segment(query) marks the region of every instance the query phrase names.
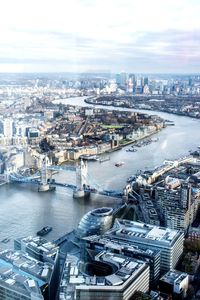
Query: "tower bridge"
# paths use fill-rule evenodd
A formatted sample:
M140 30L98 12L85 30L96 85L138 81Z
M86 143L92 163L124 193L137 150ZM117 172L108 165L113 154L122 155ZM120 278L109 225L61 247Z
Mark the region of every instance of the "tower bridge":
M61 186L65 188L69 188L73 190L73 198L83 198L88 197L93 194L113 197L118 198L122 198L126 199L133 193L133 188L132 184L127 184L123 190L124 191L108 190L96 183L92 177L91 179L88 173L87 162L82 160L80 161L79 165L75 166L63 165L51 165L46 155L42 157L41 169L37 173L32 176L25 176L17 172L8 171L4 174L7 182L18 182L36 184L38 185L38 191L43 192L53 190L55 190L56 186ZM149 176L148 183L150 184L156 181L158 177L162 175L168 171L178 166L183 163L188 163L193 162L194 159L190 156L187 156L174 161L167 161L161 166L155 169L152 175ZM57 171L76 172L76 184L66 183L61 183L52 178L52 171Z
M81 160L79 165L75 166L61 165L62 166L54 165L49 165L49 162L47 156L45 156L42 161L41 169L37 173L32 176L25 176L18 172L7 172L7 181L10 182L26 183L37 184L39 192L43 192L55 190L56 186L60 186L65 188L69 188L73 190L73 198L85 198L90 196L90 193L95 193L101 195L119 198L121 198L123 195L122 191L110 190L106 190L102 187L94 182L94 180L89 180L88 172L87 161ZM76 184L64 183L57 182L55 179L52 179L52 172L54 171L76 172ZM92 182L92 187L90 186L89 181Z

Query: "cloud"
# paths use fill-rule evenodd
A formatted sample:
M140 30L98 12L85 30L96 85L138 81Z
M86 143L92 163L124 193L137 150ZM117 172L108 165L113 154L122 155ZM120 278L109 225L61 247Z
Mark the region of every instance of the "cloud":
M85 69L109 69L116 72L122 69L135 72L150 72L169 72L196 72L199 67L200 55L198 49L200 37L200 21L198 13L200 9L200 2L196 0L170 0L166 1L154 0L150 1L122 0L53 0L33 1L17 0L7 0L2 3L1 8L0 31L0 59L1 69L22 69L28 71L52 71L56 68L61 71L80 70L81 72Z

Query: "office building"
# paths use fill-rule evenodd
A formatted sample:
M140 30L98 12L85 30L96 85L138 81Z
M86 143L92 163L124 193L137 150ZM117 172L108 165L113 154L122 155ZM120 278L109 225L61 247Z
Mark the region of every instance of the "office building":
M76 257L71 255L67 256L60 286L59 300L64 299L78 300L99 299L117 299L126 300L130 299L134 292L138 290L146 293L149 289L149 268L148 264L142 261L131 258L128 258L120 254L112 253L108 251L103 251L98 254L92 262L85 262L81 261Z
M87 257L93 259L99 252L104 251L109 251L114 253L121 254L125 256L141 260L149 264L150 268L150 282L151 286L155 285L159 278L160 274L160 250L156 249L150 250L148 246L138 246L134 245L131 241L127 242L116 238L114 241L110 236L105 237L105 235L101 236L93 235L94 236L89 236L82 239L82 244L83 248L81 252L84 258Z
M103 208L98 208L93 210L89 212L84 215L79 223L77 230L77 235L80 237L96 234L104 234L107 230L111 228L113 220L113 209L109 207L101 207Z
M13 268L7 265L0 261L0 299L3 300L36 300L44 300L44 297L42 295L38 281L32 278L19 273Z
M117 240L129 242L139 247L143 246L147 247L151 250L156 250L156 249L160 251L160 264L161 274L163 274L171 269L175 267L183 251L183 245L184 235L183 231L179 230L174 230L167 228L157 226L148 224L131 221L128 220L116 219L113 228L104 235L110 237L113 241Z
M191 223L193 222L196 216L199 205L192 197L192 192L191 185L187 183L182 183L180 187L179 180L175 178L171 178L173 179L168 183L166 187L157 187L156 192L156 198L157 204L163 216L164 225L169 228L178 230L180 229L186 231ZM178 185L178 189L177 186L175 186Z
M186 273L184 273L173 269L169 271L164 275L163 275L159 282L159 288L160 292L167 294L173 295L173 299L180 299L180 300L186 297L187 289L188 291L189 281L189 275Z
M116 84L122 87L125 87L127 84L127 73L123 72L119 73L121 74L116 74Z
M22 238L18 238L14 240L14 249L16 250L20 250L24 251L29 255L34 258L42 262L49 262L55 264L55 263L58 259L59 249L59 247L54 244L55 243L50 242L43 238L39 236L32 237L32 236Z
M28 255L37 260L44 263L49 263L53 265L53 267L50 280L49 283L53 288L54 289L50 291L55 294L57 288L59 284L60 266L60 258L59 247L43 238L39 236L34 237L30 236L22 238L15 239L14 241L14 246L15 250L20 250L25 251Z
M43 263L35 259L34 259L24 252L19 251L7 250L0 251L0 266L3 273L3 268L9 268L9 270L14 270L15 273L24 276L30 281L30 285L32 281L32 286L36 284L33 281L35 281L37 286L39 286L41 292L45 300L55 300L55 295L56 289L55 282L53 282L52 277L54 265L48 262ZM12 285L11 283L13 280L13 275L12 271L9 273L7 273L8 276L5 283L9 283L9 286L3 285L3 290L7 289L14 294L16 285ZM9 297L4 299L10 299ZM22 297L18 299L23 299ZM29 298L32 300L33 298ZM23 280L24 283L24 277ZM12 298L15 299L17 298Z

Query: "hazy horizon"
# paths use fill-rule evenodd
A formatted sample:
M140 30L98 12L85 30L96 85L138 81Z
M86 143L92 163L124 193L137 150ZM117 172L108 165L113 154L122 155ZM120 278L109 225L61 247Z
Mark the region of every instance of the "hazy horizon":
M165 2L157 0L148 1L124 0L54 0L46 1L32 0L28 1L22 0L17 1L9 0L1 3L0 35L1 33L0 48L0 73L106 73L119 73L123 71L141 74L173 74L198 74L200 70L200 54L199 50L200 30L200 20L199 16L200 6L200 0L170 0Z

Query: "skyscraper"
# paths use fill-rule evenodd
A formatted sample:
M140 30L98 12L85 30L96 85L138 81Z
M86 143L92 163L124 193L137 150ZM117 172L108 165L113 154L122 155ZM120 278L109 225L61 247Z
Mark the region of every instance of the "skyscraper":
M127 84L127 73L123 72L122 72L118 74L116 74L116 83L118 86L125 87Z
M13 121L10 119L5 119L3 125L3 132L5 137L12 137L13 135Z

